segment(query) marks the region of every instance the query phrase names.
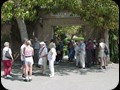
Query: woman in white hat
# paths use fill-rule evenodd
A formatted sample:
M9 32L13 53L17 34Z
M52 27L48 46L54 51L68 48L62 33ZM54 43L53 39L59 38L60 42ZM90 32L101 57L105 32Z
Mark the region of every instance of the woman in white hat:
M54 77L54 62L56 58L56 54L57 55L55 47L57 47L53 44L51 44L51 47L49 52L48 53L48 57L49 65L50 73L50 77Z

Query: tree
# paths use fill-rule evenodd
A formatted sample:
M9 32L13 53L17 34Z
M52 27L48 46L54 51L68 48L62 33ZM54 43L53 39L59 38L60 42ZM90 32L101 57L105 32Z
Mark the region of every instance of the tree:
M56 38L57 37L64 36L68 36L67 35L72 39L74 35L76 35L79 30L80 30L81 26L57 26L54 31L55 31ZM60 37L62 38L64 37Z
M81 16L84 20L89 22L91 26L92 25L94 27L99 29L99 31L97 31L104 35L105 42L108 46L109 48L109 32L110 30L115 31L113 30L118 30L119 26L119 10L118 6L114 1L110 0L82 0L82 10L79 11L79 15L81 15ZM111 52L114 52L112 51L108 50Z
M31 20L31 21L35 19L35 16L36 12L33 8L33 6L35 6L37 4L35 0L30 0L32 1L28 0L10 0L6 2L2 5L1 14L2 12L1 17L2 23L8 22L6 21L12 22L13 19L17 19L16 20L18 24L19 29L21 37L21 40L25 39L23 38L28 38L27 28L26 27L25 20L29 20L27 19Z
M70 15L72 15L76 14L81 16L81 18L87 22L95 28L98 28L98 32L104 31L102 32L106 33L104 35L105 41L109 46L109 35L108 30L118 30L119 26L119 10L117 5L114 1L110 0L10 0L6 2L2 5L1 14L2 12L1 17L2 23L8 21L12 22L10 21L15 18L18 24L21 35L21 40L23 40L23 38L28 37L27 32L25 21L27 20L32 21L39 19L39 11L41 14L42 8L44 13L44 14L55 13L57 13L64 10L74 13Z

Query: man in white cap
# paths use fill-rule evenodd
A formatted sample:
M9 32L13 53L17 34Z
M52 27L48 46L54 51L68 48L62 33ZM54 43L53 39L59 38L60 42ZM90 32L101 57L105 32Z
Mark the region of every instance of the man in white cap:
M39 53L41 59L42 57L42 74L46 74L47 64L47 56L48 52L45 42L41 41L43 42L40 42L40 46L41 46Z

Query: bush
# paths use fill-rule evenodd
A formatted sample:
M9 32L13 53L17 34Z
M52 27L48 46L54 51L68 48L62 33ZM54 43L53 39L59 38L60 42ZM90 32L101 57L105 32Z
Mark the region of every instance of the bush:
M65 45L63 51L64 51L64 55L67 55L67 45Z

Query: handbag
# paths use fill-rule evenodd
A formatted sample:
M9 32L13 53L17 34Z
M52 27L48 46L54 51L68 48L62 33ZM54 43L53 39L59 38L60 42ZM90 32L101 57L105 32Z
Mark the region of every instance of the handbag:
M107 56L109 52L108 51L107 47L105 45L104 52Z
M42 58L39 58L38 65L42 65L43 63L42 62Z
M9 48L8 51L5 52L5 57L9 59L11 59L11 57L9 53Z
M40 56L38 63L38 65L42 65L43 63L42 62L42 58ZM43 50L45 47L43 48L42 49L40 53L41 54Z

